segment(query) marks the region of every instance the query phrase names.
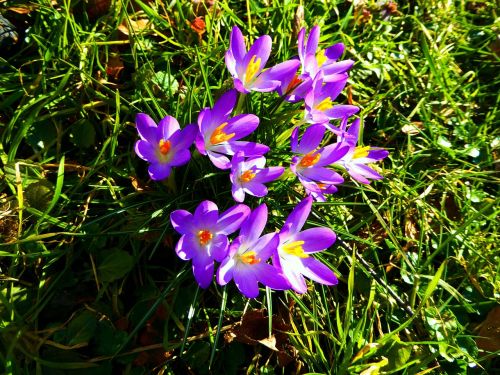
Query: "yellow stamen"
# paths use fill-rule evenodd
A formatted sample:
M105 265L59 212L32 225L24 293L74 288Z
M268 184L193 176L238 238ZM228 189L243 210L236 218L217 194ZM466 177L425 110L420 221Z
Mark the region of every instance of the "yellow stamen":
M317 183L317 187L318 186L320 190L324 190L327 186L326 184L322 183Z
M205 245L209 242L210 242L213 237L213 235L210 231L206 230L200 230L197 234L199 241L199 242L201 245Z
M246 170L248 171L243 172L240 177L240 180L244 182L249 182L257 175L250 170Z
M166 140L162 139L159 142L159 149L161 154L164 155L168 154L169 151L171 147L171 143L169 140L165 141Z
M309 167L314 165L320 160L321 156L319 153L314 154L313 152L306 154L302 159L299 164L302 167Z
M231 139L235 136L235 133L228 134L223 131L223 129L229 124L226 122L224 122L215 129L210 138L210 141L212 145L214 145L227 141Z
M320 111L324 111L329 109L333 107L333 105L332 101L330 97L327 97L318 104L314 108Z
M325 55L325 50L321 50L316 54L316 58L317 62L319 68L320 67L325 63L328 58Z
M257 264L261 262L261 260L260 258L256 258L256 254L255 251L248 251L243 254L239 256L240 261L246 264L252 265Z
M367 156L368 156L370 150L370 146L367 146L363 147L356 147L352 157L354 159L359 158L363 158Z
M245 82L247 83L251 81L257 73L259 71L261 62L261 58L254 55L248 64L246 71L245 78Z
M288 254L296 256L301 258L305 258L310 257L304 251L304 250L302 246L304 243L304 241L296 241L289 243L285 244L282 246L282 250Z

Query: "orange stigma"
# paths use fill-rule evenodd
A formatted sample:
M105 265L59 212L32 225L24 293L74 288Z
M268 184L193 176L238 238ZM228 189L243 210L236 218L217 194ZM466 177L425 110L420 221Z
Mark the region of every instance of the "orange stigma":
M288 93L290 92L298 86L303 81L297 76L299 75L295 75L294 77L288 85L286 89L286 93Z
M239 256L239 258L243 263L251 265L257 264L261 262L261 260L260 258L256 258L256 255L255 251L248 251L243 254Z
M314 152L313 152L306 154L301 160L299 164L302 167L309 167L314 165L320 160L321 156L319 153L314 154Z
M250 170L247 170L241 174L240 179L243 182L249 182L257 175Z
M209 231L207 230L201 230L197 233L199 241L201 245L205 245L213 238L213 234Z
M231 139L235 136L235 133L228 134L223 131L223 129L229 124L226 122L224 122L215 129L212 134L210 138L210 141L212 145L214 145L227 141Z
M171 143L169 140L165 141L166 140L162 139L159 142L159 149L161 154L164 155L168 154L169 151L171 147Z

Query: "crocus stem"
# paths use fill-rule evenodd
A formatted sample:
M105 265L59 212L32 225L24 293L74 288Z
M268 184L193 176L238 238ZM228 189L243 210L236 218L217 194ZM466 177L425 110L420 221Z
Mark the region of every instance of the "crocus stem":
M245 100L246 94L244 93L239 93L238 101L236 106L235 115L242 113L243 113L243 108Z

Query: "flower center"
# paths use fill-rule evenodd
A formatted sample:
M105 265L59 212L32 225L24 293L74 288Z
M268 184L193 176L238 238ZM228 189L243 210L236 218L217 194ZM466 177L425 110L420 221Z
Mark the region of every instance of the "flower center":
M325 55L325 50L320 50L316 55L317 65L318 63L318 68L322 66L326 61L328 59Z
M167 155L171 147L171 142L168 140L161 139L158 144L160 153L163 155Z
M282 250L288 254L296 256L302 258L306 258L310 256L304 252L304 250L302 246L304 243L304 241L296 241L282 245Z
M261 262L261 260L260 258L256 258L256 254L255 251L248 251L243 254L239 256L240 261L246 264L252 265L257 264Z
M206 230L200 230L197 234L199 241L199 242L201 245L205 245L209 242L210 242L213 237L213 235L210 231Z
M215 129L212 134L210 138L210 141L212 145L214 145L227 141L231 139L235 136L235 133L228 134L223 131L223 129L229 124L226 122L224 122Z
M320 111L324 111L329 109L333 107L333 105L332 101L330 97L326 97L328 98L323 99L320 103L315 106L316 109Z
M370 150L370 146L367 146L363 147L356 147L352 157L353 159L362 158L368 156Z
M314 152L309 152L311 153L306 154L301 160L299 164L302 167L309 167L314 165L320 160L321 156L319 153L314 154Z
M299 75L295 75L291 81L288 85L286 89L286 93L288 93L294 90L302 81L298 76Z
M256 175L252 170L246 170L246 171L242 173L240 177L240 181L245 182L249 182L252 180L253 180Z
M247 83L251 81L257 73L259 71L261 62L261 58L254 55L248 64L246 71L245 78L245 82Z

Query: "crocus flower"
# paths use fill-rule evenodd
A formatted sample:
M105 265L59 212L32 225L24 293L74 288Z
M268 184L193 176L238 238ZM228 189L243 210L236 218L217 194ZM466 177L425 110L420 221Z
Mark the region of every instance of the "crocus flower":
M323 84L323 74L321 71L316 77L313 82L312 88L305 97L305 120L310 123L315 124L326 124L332 119L336 119L348 117L359 111L358 107L351 105L346 105L332 104L344 88L347 82L348 75L345 73L338 75L337 80Z
M232 184L232 195L236 202L243 202L245 197L245 193L258 197L262 197L267 195L268 190L264 183L272 181L280 177L284 171L284 167L271 167L265 168L266 158L262 156L245 159L242 152L239 152L233 156L231 163L232 163L230 177Z
M311 30L308 37L305 37L306 31L305 27L301 29L298 35L298 54L301 65L302 75L310 76L313 80L320 70L324 75L324 82L336 81L339 74L343 74L351 68L354 63L353 60L336 61L342 56L345 47L341 42L322 50L317 51L319 42L320 30L319 25L315 25Z
M288 280L293 290L299 293L305 293L307 289L304 276L319 283L327 285L335 285L339 282L333 271L318 260L312 257L311 254L324 250L331 246L336 240L336 235L330 228L313 228L302 231L301 230L305 223L310 212L312 204L312 198L308 197L299 203L288 217L283 227L279 233L279 240L278 253L274 255L273 260L276 266L281 269Z
M311 196L315 201L321 202L325 202L326 200L325 194L331 194L335 193L339 190L335 185L329 184L319 183L313 181L309 181L301 180L307 194Z
M338 82L352 66L354 62L350 60L337 61L342 55L344 51L344 45L340 42L316 53L318 47L320 30L318 26L314 26L306 39L306 29L302 28L299 33L298 38L298 59L300 62L300 71L295 74L292 72L283 76L278 92L281 96L285 96L286 100L290 102L295 102L304 99L312 88L314 80L320 72L323 74L323 82Z
M225 55L226 65L234 80L234 85L237 90L242 93L247 93L251 91L267 92L275 90L280 84L283 78L291 73L295 73L301 63L296 60L292 60L286 61L266 70L263 70L269 58L271 50L271 37L268 35L263 35L256 40L247 52L243 36L238 27L234 26L230 35L230 43L229 48Z
M343 183L344 179L336 172L327 168L327 166L341 159L348 151L349 147L341 142L318 148L323 138L325 127L319 124L315 124L306 129L299 145L298 138L299 127L295 128L291 137L291 145L292 151L301 155L292 157L291 170L297 176L306 189L310 192L311 188L311 182L327 185L335 185Z
M219 215L217 206L212 202L207 200L202 202L196 209L193 215L187 211L183 210L176 210L171 213L170 219L174 229L182 235L177 244L175 250L178 256L183 260L192 260L192 266L195 279L202 288L206 288L210 285L214 272L214 260L221 262L226 257L229 243L227 236L239 229L242 223L250 213L249 207L242 204L236 205Z
M384 178L367 164L381 160L388 156L389 152L385 149L368 146L356 146L359 136L360 124L360 120L356 119L347 130L345 137L339 136L338 139L349 146L348 152L339 160L335 163L345 168L351 177L358 182L365 184L369 184L370 180L376 180ZM342 123L344 127L347 121L345 120Z
M195 140L195 144L199 152L204 155L208 155L215 166L221 169L227 169L231 167L231 163L227 155L233 155L240 150L245 157L259 156L264 154L270 149L266 145L238 140L253 132L259 124L259 118L252 114L241 114L231 118L229 117L236 103L237 93L235 90L230 90L221 96L212 109L208 108L204 108L199 114L198 121L199 132Z
M262 204L252 212L241 226L239 236L231 243L228 256L223 261L217 271L217 282L221 285L225 285L234 279L236 285L242 294L248 298L254 298L258 296L259 292L258 281L271 288L281 290L289 289L289 284L282 272L266 262L276 252L279 241L278 234L274 233L267 234L261 237L260 236L266 224L268 212L266 204Z
M142 159L149 162L148 172L153 180L162 180L169 176L172 167L180 166L186 164L189 160L191 155L189 149L195 138L198 129L193 125L189 125L181 130L176 119L170 116L163 118L158 125L147 114L139 113L136 117L136 126L141 140L136 141L135 148L136 154Z

